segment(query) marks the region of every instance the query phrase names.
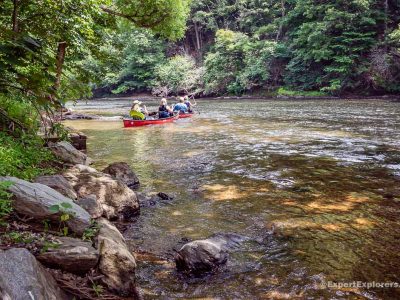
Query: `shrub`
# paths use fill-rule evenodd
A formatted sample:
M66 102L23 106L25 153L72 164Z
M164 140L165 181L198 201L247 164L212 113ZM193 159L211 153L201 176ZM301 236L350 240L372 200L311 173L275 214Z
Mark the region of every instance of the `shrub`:
M43 141L36 136L27 134L21 136L18 140L8 135L4 132L0 132L0 176L14 176L23 179L30 180L42 174L51 173L52 169L46 166L45 164L53 160L53 156L49 150L43 147Z

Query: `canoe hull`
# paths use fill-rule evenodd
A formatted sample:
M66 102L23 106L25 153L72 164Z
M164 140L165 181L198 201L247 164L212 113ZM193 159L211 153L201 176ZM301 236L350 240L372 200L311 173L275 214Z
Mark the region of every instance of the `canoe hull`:
M193 116L195 114L193 113L184 113L182 114L183 113L179 114L179 119L185 118L189 118Z
M157 125L174 122L177 118L178 117L171 117L169 118L160 119L152 120L138 120L124 119L123 121L125 129L126 128L134 127L138 127L150 125Z

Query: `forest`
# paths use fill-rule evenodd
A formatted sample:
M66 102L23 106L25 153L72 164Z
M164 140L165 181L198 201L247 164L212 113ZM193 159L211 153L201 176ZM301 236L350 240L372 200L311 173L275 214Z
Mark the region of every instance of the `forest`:
M103 76L94 86L98 94L105 93L117 94L133 92L151 91L156 94L174 94L185 93L203 95L240 95L244 94L285 95L289 96L300 95L373 95L399 93L400 68L399 37L400 1L326 1L296 0L290 1L232 0L210 1L192 1L185 37L176 41L167 41L145 30L127 32L123 26L117 26L117 34L99 47L105 59L99 60L94 58L88 62L90 69Z

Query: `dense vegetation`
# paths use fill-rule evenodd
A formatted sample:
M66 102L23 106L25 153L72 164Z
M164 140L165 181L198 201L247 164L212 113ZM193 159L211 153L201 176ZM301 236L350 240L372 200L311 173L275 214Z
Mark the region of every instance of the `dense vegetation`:
M155 92L184 93L188 86L191 93L218 94L239 94L263 90L278 93L285 91L290 95L302 94L306 95L308 91L314 91L311 95L331 94L335 95L348 93L361 94L379 94L400 92L400 46L399 41L400 1L378 0L323 1L301 0L262 1L258 0L232 0L214 1L192 1L191 11L184 39L173 43L164 41L158 36L143 31L138 39L126 37L121 30L119 42L108 44L108 50L120 57L116 66L113 58L108 62L102 61L103 67L117 66L95 86L106 92L136 92L153 90ZM178 60L190 68L185 71L180 67L172 68L173 62ZM171 82L165 80L156 70L164 70L169 72ZM196 65L192 66L192 60L196 60ZM109 82L110 76L115 81Z
M62 126L56 122L54 116L68 100L76 100L92 95L92 84L102 79L108 85L115 85L117 92L123 92L131 88L141 88L153 85L154 79L153 75L156 63L164 57L164 49L165 38L174 41L184 36L186 20L189 10L189 2L185 0L62 0L0 0L0 176L13 176L28 180L32 180L39 175L53 172L54 159L49 150L44 147L46 137L54 134L64 139L66 133ZM7 184L1 183L0 188L0 226L4 217L11 211L10 194L6 192ZM155 33L160 39L151 44L145 45L146 38ZM133 68L137 71L136 77L131 80L129 70ZM133 42L128 48L125 43L126 38ZM145 28L150 32L139 32L137 28ZM138 56L144 58L140 62Z

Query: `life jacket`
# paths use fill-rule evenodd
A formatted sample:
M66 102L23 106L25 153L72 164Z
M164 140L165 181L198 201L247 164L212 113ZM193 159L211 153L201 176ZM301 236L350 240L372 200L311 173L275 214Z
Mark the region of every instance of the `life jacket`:
M132 119L137 120L145 120L145 115L142 113L135 110L131 110L130 113L130 117L131 115Z
M168 111L166 105L163 105L159 106L159 112L166 111Z

